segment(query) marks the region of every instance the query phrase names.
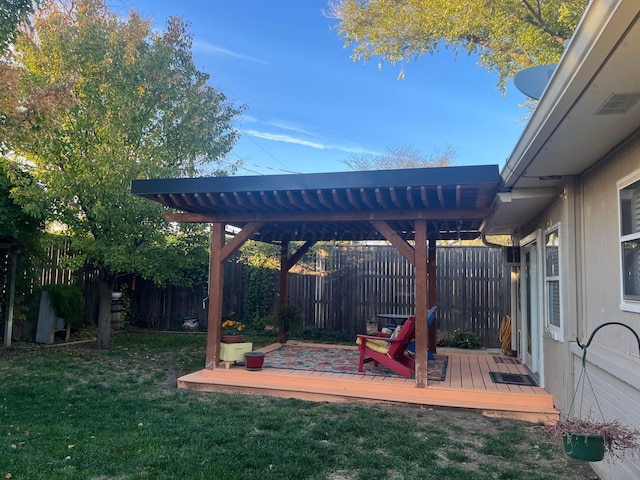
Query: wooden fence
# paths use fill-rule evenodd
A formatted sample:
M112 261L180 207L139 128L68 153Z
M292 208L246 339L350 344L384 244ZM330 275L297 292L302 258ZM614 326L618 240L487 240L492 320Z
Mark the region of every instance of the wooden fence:
M365 322L381 313L414 313L414 268L395 248L385 245L365 246L361 245L345 246L336 245L307 257L304 270L295 271L290 275L289 301L301 308L306 325L328 330L339 330L353 334L365 331ZM444 247L437 248L437 324L440 331L452 332L458 328L472 331L480 336L483 346L498 347L500 322L504 315L510 314L510 270L502 267L502 249L483 247ZM197 285L192 288L174 287L159 288L150 282L137 279L133 290L133 276L119 277L120 284L127 284L126 295L129 306L130 324L137 327L164 330L180 329L183 317L195 314L200 320L201 328L206 328L208 301L206 284ZM90 322L97 318L98 300L95 273L86 271L71 275L52 261L52 265L44 269L41 284L76 282L83 287L85 299L85 319ZM236 312L239 319L243 318L243 294L247 289L247 276L242 274L246 267L239 263L229 262L225 268L225 283L223 312ZM49 256L54 260L59 258L59 252L52 251ZM270 308L276 305L277 291L272 298ZM273 271L274 285L277 285L278 273Z
M376 314L385 313L411 314L414 310L414 268L395 248L388 246L335 246L329 255L318 255L315 260L316 271L290 275L290 301L302 309L306 323L330 330L341 330L353 333L364 331L366 320L376 318ZM483 345L490 347L500 347L499 334L500 324L504 315L510 314L510 270L502 267L502 249L482 247L439 247L436 254L437 278L436 286L438 311L436 317L439 330L452 332L456 329L466 329L480 335Z

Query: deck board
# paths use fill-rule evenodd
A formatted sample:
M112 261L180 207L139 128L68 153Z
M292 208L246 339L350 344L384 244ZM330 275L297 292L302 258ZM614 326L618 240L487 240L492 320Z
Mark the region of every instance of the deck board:
M527 373L522 364L496 363L491 355L446 353L449 357L447 372L444 381L429 381L426 388L417 388L413 379L355 374L346 374L270 368L257 371L247 371L244 367L236 366L198 371L178 379L179 388L207 391L216 391L266 395L322 401L377 401L475 409L481 410L489 415L517 418L534 422L550 423L558 419L560 413L554 408L553 396L540 387L533 387L492 383L489 371L501 371L507 373Z

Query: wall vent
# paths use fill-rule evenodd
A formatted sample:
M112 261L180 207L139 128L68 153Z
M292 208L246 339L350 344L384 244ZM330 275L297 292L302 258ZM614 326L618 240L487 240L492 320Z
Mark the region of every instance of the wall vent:
M640 93L614 94L616 93L610 95L607 99L598 109L595 114L596 115L624 114L640 100Z

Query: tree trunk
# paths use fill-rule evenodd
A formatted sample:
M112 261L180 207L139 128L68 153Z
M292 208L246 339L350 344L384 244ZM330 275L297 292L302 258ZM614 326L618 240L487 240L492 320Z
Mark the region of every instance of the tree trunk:
M99 278L99 310L98 319L97 348L102 349L110 349L111 343L111 297L112 289L111 280L108 274L101 268Z

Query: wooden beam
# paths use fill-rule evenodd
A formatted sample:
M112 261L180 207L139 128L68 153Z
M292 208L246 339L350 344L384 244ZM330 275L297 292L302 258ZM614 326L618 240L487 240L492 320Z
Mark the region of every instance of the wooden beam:
M347 196L347 198L351 206L355 208L357 210L362 210L363 205L362 203L358 198L356 194L353 190L349 188L349 189L346 190Z
M265 224L262 222L253 222L244 226L244 228L239 232L226 244L221 249L221 261L223 262L227 260L248 240Z
M283 241L281 245L281 250L280 254L281 260L280 265L279 288L279 305L283 305L287 303L288 295L288 271L287 267L289 259L289 241Z
M316 242L314 241L308 241L302 245L290 258L288 258L286 267L288 271L302 258Z
M381 189L379 188L375 188L375 193L376 201L382 206L386 209L389 209L390 207L389 203L387 202Z
M386 222L380 221L370 221L371 225L384 236L384 238L392 244L412 265L415 265L415 253L414 248L398 235Z
M415 209L416 207L413 195L413 189L410 185L409 187L408 185L406 195L407 193L407 201L411 209Z
M446 202L445 202L443 190L442 185L438 185L437 188L437 194L440 206L444 209L445 207L446 209Z
M343 212L330 210L323 212L258 212L254 213L228 212L218 214L184 213L166 213L162 215L167 221L179 223L213 223L220 222L229 224L259 221L268 222L308 222L312 223L329 222L364 222L372 220L390 220L401 221L422 219L455 221L459 219L482 220L491 213L491 208L485 208L469 210L463 209L447 209L443 210L438 208L433 210L394 210L370 211L350 211ZM326 195L320 197L323 205L330 205L330 201Z
M430 203L428 197L427 191L425 186L420 186L420 194L422 203L424 208L428 208L430 207Z
M389 190L389 194L390 192L391 199L395 207L401 209L403 208L403 205L395 188L390 186Z
M208 323L205 369L213 370L218 367L220 356L221 324L222 314L224 271L224 263L221 258L221 253L224 242L224 224L220 223L215 223L211 225L211 251L209 275L209 306L207 319Z
M303 199L306 205L310 206L311 207L316 210L320 210L322 208L321 207L317 201L313 198L311 192L307 192L306 190L302 190L301 193Z
M416 326L415 355L416 353L415 364L416 388L423 388L427 386L428 368L427 350L428 346L427 318L428 312L427 304L428 300L427 253L427 224L426 220L417 220L415 226L415 310Z
M332 198L335 204L337 205L344 210L349 210L349 206L348 206L346 201L342 198L341 193L340 191L336 189L332 189Z
M367 192L364 188L360 188L360 193L361 199L366 206L371 209L374 209L375 207Z

